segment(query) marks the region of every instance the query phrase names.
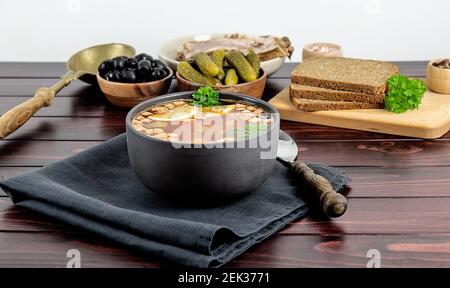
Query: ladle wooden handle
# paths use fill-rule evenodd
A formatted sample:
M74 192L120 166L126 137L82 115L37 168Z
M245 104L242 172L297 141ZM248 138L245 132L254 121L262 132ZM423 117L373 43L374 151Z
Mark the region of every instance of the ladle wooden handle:
M49 88L47 87L42 87L38 89L33 97L25 102L11 109L0 117L0 139L4 138L18 129L34 115L40 108L49 106L53 103L56 93L69 84L73 80L81 74L70 71L62 77L58 82Z
M38 89L33 97L25 102L13 108L4 114L0 118L0 139L4 138L16 130L20 127L33 115L42 107L46 106L50 106L53 102L55 94L54 91L46 87L42 87Z
M292 168L294 172L300 179L303 182L308 186L308 191L312 191L312 195L310 195L315 201L319 202L322 209L328 217L338 217L342 216L345 212L347 208L347 200L342 194L335 192L328 180L321 176L317 174L310 168L304 163L300 162L292 162Z

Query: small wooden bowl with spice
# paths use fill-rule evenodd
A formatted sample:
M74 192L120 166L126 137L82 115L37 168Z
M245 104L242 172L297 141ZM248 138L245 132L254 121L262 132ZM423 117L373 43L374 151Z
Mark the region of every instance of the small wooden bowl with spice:
M431 90L437 93L444 94L450 94L450 58L446 58L442 59L438 59L432 60L428 63L427 68L427 84L430 89Z
M333 43L321 42L314 42L316 43L312 43L308 44L303 47L302 56L302 60L313 57L341 57L343 56L343 52L341 46L338 45Z

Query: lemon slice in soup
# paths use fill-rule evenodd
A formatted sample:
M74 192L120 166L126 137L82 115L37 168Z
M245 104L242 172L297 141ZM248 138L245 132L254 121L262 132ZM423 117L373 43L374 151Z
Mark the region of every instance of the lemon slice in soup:
M162 113L156 113L149 116L147 118L152 120L161 121L174 121L186 119L193 117L195 114L201 111L201 107L188 105L183 105L185 106L179 106Z
M202 110L203 112L216 113L221 114L225 114L231 111L235 108L235 105L233 104L231 105L220 105L208 107L203 107Z

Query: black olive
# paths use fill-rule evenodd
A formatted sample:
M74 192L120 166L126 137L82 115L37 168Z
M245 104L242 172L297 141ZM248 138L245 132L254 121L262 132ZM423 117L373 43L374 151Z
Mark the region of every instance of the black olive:
M147 71L151 70L152 68L151 62L148 60L140 60L137 65L137 67L140 72Z
M153 69L161 70L158 72L160 76L160 79L162 79L168 76L169 72L167 69L168 68L162 67L157 67Z
M138 79L135 69L126 68L121 74L122 77L121 78L122 82L131 83L136 83Z
M124 68L126 59L128 59L124 56L119 56L112 59L112 65L114 69L118 71L122 71Z
M165 71L159 67L155 67L152 72L151 75L152 80L159 80L165 77Z
M110 81L112 81L113 75L113 71L110 71L108 72L103 76L102 77L107 80Z
M108 72L112 70L112 61L108 59L108 60L103 61L99 66L98 69L98 73L99 71L100 76L104 78L104 77Z
M165 74L164 78L165 77L168 75L169 75L170 72L168 68L167 67L163 67L162 70L163 70Z
M142 60L151 60L149 61L153 60L153 57L145 53L141 53L137 55L134 58L139 61Z
M148 82L152 81L151 76L152 70L136 70L137 78L138 78L138 82Z
M151 81L151 77L152 69L150 60L140 60L137 65L139 73L139 78L141 82L146 82Z
M156 67L165 68L166 68L166 65L161 61L157 59L154 60Z
M119 82L121 81L121 72L120 72L116 70L114 71L112 71L112 75L110 81Z
M125 68L129 68L136 69L137 67L138 61L134 58L129 58L125 60L124 66Z

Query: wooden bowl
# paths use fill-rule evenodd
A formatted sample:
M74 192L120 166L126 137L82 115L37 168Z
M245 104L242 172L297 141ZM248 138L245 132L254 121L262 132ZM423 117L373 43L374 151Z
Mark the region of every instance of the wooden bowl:
M154 97L166 94L170 87L173 75L173 71L169 67L169 75L160 80L150 82L138 83L123 83L110 81L103 79L97 72L97 80L102 91L109 102L116 106L124 108L131 108L144 101Z
M231 92L238 93L254 97L255 98L261 98L263 94L267 78L267 76L263 69L260 70L261 74L257 80L245 83L234 85L230 85L214 86L214 90L215 89L222 92ZM178 91L195 91L204 85L187 80L181 77L177 71L176 75L177 81L177 87Z
M338 45L333 43L321 42L315 42L317 43L312 43L308 44L303 47L302 56L302 60L313 57L341 57L343 56L343 52L341 46ZM327 51L314 51L314 47L324 47L330 50Z
M429 89L437 93L444 94L450 94L450 69L443 68L439 68L432 65L433 63L438 62L444 59L436 59L430 61L427 66L427 84Z

